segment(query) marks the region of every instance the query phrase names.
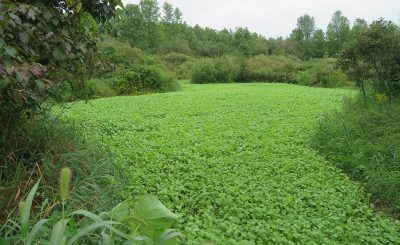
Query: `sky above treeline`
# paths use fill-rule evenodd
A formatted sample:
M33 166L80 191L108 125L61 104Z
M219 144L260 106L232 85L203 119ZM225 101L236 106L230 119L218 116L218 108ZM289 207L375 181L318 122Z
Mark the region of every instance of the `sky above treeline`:
M359 17L366 19L369 23L382 17L388 20L392 20L396 23L400 23L400 0L203 0L199 1L195 0L168 0L168 2L182 10L183 14L183 19L191 26L197 24L203 27L210 27L221 31L223 28L234 29L237 27L247 27L252 31L268 37L288 36L296 26L297 18L305 14L308 14L314 17L318 28L325 30L333 14L337 10L341 10L344 15L352 22ZM124 4L131 3L138 3L140 0L123 0ZM161 6L164 1L159 0Z

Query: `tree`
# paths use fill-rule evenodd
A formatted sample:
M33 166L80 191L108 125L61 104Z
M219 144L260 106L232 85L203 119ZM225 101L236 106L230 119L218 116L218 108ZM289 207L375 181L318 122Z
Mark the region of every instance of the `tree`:
M173 17L173 23L176 24L181 24L182 22L182 15L183 15L181 10L179 8L175 8L174 10Z
M382 20L375 21L367 28L362 29L356 33L354 38L345 48L340 54L338 64L346 73L356 81L357 85L361 86L365 98L366 97L365 86L364 84L366 80L370 80L376 92L386 94L390 105L394 96L400 97L400 28L392 22L381 19Z
M33 117L40 109L45 101L50 98L57 99L57 90L63 82L75 74L79 76L83 74L96 47L96 39L98 31L97 23L105 22L115 16L117 7L122 5L121 0L90 0L52 1L48 0L40 1L19 1L3 0L0 5L0 127L1 137L8 131L12 131L20 122ZM79 82L77 89L83 89Z
M312 39L311 56L314 58L323 58L325 53L325 35L323 31L324 30L319 29L314 32Z
M147 38L148 33L146 29L146 22L139 6L135 4L127 4L124 9L120 19L112 21L112 25L115 33L115 36L119 37L123 40L129 42L133 46L143 49L145 49L149 46L147 42Z
M299 57L306 60L312 57L312 43L315 30L315 22L314 18L309 15L306 15L299 17L297 21L297 28L292 31L290 38L294 44L295 52Z
M146 31L147 29L146 44L149 45L145 48L148 50L155 50L158 46L162 37L160 36L162 35L159 24L160 22L160 11L159 7L158 2L157 0L141 0L139 3L140 9L142 14L145 21Z
M351 39L353 39L359 32L368 28L368 24L365 19L357 18L354 23L351 32Z
M342 48L344 44L350 40L350 34L351 36L350 29L350 23L348 19L344 16L343 16L341 11L336 11L333 15L333 16L328 26L326 35L327 37L327 50L329 55L331 56L335 56Z
M163 15L162 19L164 23L166 23L170 24L174 23L174 9L172 5L167 2L164 2L163 9Z

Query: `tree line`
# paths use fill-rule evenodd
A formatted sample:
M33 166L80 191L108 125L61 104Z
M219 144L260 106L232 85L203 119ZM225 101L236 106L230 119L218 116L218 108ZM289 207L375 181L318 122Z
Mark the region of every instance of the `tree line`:
M339 11L334 13L326 31L317 28L313 17L307 14L298 18L296 27L292 32L289 37L267 38L259 34L252 32L247 28L239 27L234 30L230 29L216 30L207 27L203 28L198 25L190 26L182 19L182 11L165 1L161 8L158 0L142 0L137 4L126 4L121 17L112 21L113 36L130 43L132 45L150 53L169 53L173 52L206 57L212 57L235 53L249 57L257 55L286 54L295 55L304 60L313 58L336 57L345 43L352 39L354 32L369 25L364 19L356 19L352 27L348 18Z

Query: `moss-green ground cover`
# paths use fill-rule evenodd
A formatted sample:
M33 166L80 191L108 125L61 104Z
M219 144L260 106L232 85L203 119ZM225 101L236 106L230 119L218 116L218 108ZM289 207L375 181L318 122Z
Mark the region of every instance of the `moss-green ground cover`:
M399 224L373 212L360 187L325 161L312 148L310 142L319 117L324 112L340 106L343 96L351 94L348 90L321 89L282 84L219 84L215 85L184 85L182 92L95 100L89 104L77 103L67 112L67 117L76 119L81 122L88 137L103 141L117 156L117 164L122 164L130 175L130 184L125 192L136 196L146 193L154 194L171 209L181 215L181 222L178 226L187 237L187 244L196 244L202 240L212 240L219 244L400 244Z

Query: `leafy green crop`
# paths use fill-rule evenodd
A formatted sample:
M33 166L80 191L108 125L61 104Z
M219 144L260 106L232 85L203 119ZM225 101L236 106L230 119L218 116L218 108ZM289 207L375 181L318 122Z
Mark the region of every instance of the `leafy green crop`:
M340 106L343 96L352 94L350 90L313 88L284 84L228 84L194 85L185 84L182 91L174 93L95 100L89 104L75 103L65 117L79 120L87 137L101 141L117 155L116 164L122 164L130 174L130 184L125 191L127 196L134 195L153 194L180 216L180 230L185 234L188 244L198 244L200 240L213 241L217 244L320 244L400 244L399 223L374 212L361 187L351 181L317 154L310 144L319 117L323 112Z

